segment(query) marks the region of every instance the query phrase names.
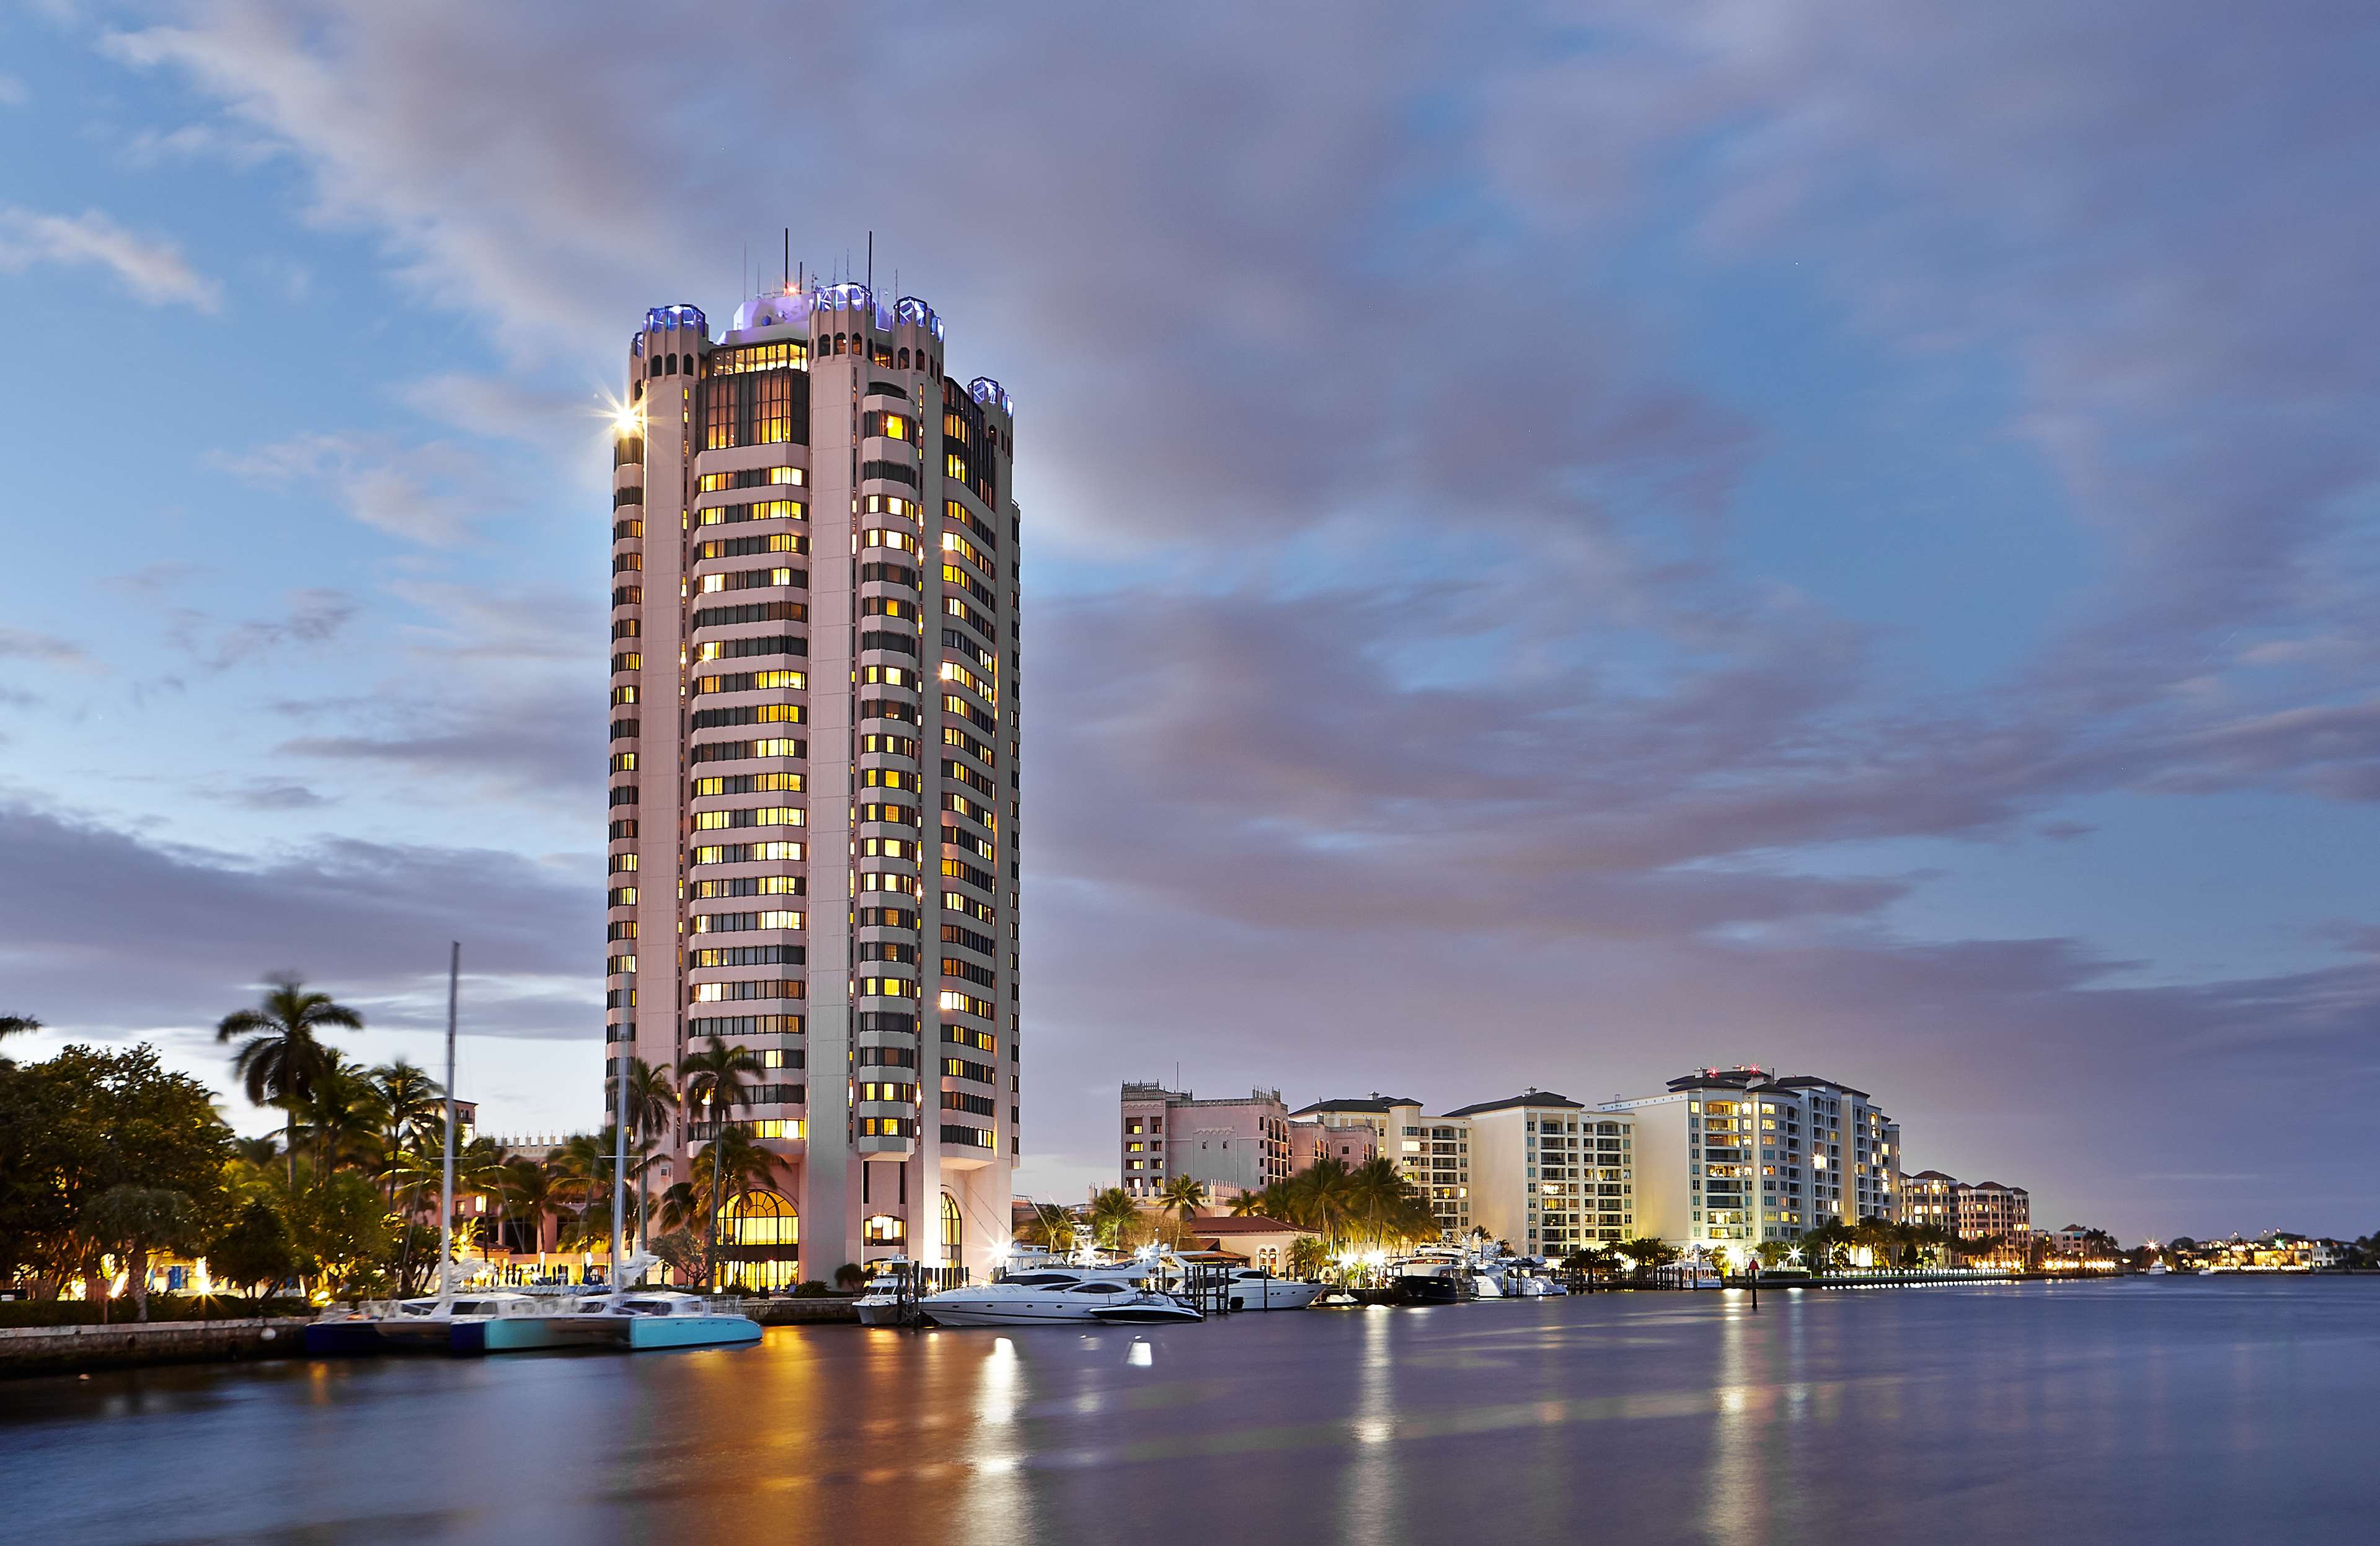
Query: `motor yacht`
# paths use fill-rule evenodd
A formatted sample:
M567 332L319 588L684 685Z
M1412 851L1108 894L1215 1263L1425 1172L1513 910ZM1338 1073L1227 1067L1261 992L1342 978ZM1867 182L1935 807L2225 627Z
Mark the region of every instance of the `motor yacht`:
M1469 1264L1458 1256L1427 1253L1390 1263L1390 1288L1398 1299L1408 1304L1440 1304L1460 1302L1476 1296L1475 1276Z
M873 1272L855 1303L861 1324L872 1326L898 1326L909 1324L917 1296L911 1279L911 1265L905 1258L883 1259L873 1264Z
M917 1300L917 1309L930 1324L944 1327L1006 1326L1101 1323L1156 1324L1199 1321L1205 1318L1197 1309L1163 1292L1106 1278L1083 1278L1067 1271L1021 1273L992 1284L946 1290Z
M1263 1268L1241 1268L1231 1271L1225 1287L1231 1310L1284 1310L1307 1309L1331 1286L1319 1281L1303 1281L1278 1277Z

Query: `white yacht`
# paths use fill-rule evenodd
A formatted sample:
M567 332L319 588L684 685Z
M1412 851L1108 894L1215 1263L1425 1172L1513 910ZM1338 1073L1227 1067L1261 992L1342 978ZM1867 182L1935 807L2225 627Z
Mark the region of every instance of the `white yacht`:
M1228 1302L1232 1310L1284 1310L1307 1309L1331 1286L1322 1282L1279 1278L1264 1268L1241 1268L1231 1271L1226 1282Z
M1169 1295L1109 1278L1085 1278L1071 1271L1054 1270L1016 1274L996 1283L948 1290L921 1298L917 1308L931 1324L943 1327L1013 1326L1045 1324L1127 1323L1154 1324L1202 1321L1200 1310Z
M872 1264L873 1272L855 1303L861 1324L872 1326L897 1326L905 1324L915 1296L907 1283L910 1265L905 1258L883 1259Z

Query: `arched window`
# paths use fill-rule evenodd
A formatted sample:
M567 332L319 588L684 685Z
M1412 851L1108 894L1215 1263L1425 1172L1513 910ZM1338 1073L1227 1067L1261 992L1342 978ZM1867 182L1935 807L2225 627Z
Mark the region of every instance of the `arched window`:
M729 1199L722 1208L721 1222L722 1237L721 1279L723 1284L751 1291L785 1287L802 1281L798 1249L799 1221L794 1203L781 1193L763 1188L746 1192Z
M959 1205L952 1193L945 1191L941 1194L940 1206L941 1243L945 1262L955 1263L960 1260L964 1239L964 1222Z
M743 1193L726 1201L721 1213L723 1239L728 1246L793 1246L798 1244L798 1214L792 1201L774 1190L759 1189Z
M670 355L663 358L663 374L669 374L676 373L677 356Z
M689 354L683 358L682 373L692 375L697 373L695 357Z
M905 1222L897 1216L879 1213L867 1218L864 1228L864 1239L866 1244L872 1247L897 1247L905 1243Z

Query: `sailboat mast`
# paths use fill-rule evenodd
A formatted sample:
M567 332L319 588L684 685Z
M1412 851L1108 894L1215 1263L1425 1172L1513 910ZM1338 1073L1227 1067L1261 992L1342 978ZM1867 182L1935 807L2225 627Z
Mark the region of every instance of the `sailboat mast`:
M459 942L451 942L450 974L444 1092L444 1136L441 1201L442 1240L440 1258L441 1284L440 1302L442 1310L452 1298L453 1287L452 1247L456 1127L455 1097L455 1047L459 968Z

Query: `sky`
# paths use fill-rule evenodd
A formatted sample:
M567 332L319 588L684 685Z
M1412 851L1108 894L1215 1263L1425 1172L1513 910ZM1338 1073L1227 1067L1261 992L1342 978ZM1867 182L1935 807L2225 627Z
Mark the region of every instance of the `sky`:
M1016 400L1025 606L1023 1191L1067 1198L1112 1175L1120 1079L1311 1100L1387 1090L1445 1108L1539 1087L1589 1101L1647 1093L1693 1066L1755 1062L1866 1089L1903 1124L1906 1165L2030 1187L2036 1222L2151 1235L2374 1230L2380 1091L2380 440L2378 17L2360 5L1660 2L1512 8L1395 5L863 8L42 0L0 12L0 292L13 323L0 409L0 1007L52 1028L11 1053L143 1039L228 1090L212 1023L289 968L366 1012L355 1053L438 1059L447 941L464 943L462 1087L498 1134L565 1133L599 1121L609 512L605 413L645 307L690 300L721 319L792 250L810 273L864 271L945 317L953 374L995 376Z

